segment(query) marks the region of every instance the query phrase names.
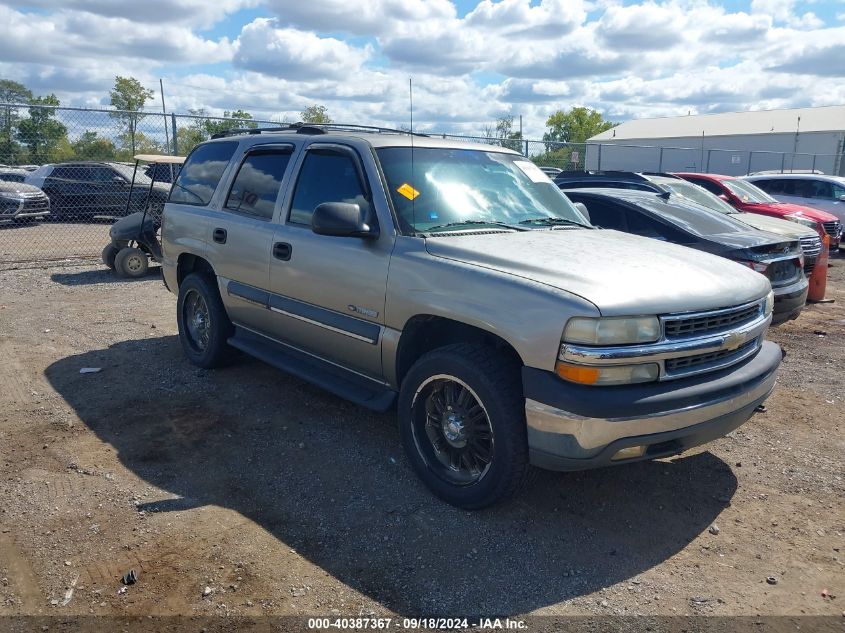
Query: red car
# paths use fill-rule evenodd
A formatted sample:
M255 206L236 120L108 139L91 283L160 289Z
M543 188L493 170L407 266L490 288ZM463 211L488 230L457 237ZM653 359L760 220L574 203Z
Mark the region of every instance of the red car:
M751 183L735 177L715 174L687 173L675 173L674 175L699 185L715 194L741 211L771 216L800 223L816 230L822 239L826 233L830 240L830 250L838 249L841 237L842 227L837 217L821 210L789 203L780 202Z

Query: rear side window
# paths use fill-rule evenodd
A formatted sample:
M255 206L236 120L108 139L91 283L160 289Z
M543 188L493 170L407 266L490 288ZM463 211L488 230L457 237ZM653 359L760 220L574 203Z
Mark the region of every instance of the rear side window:
M750 181L756 186L771 194L784 194L791 195L794 191L794 183L790 181L784 180L763 179Z
M628 232L633 234L669 242L681 244L694 242L694 240L683 232L673 228L646 215L632 210L628 210L627 217Z
M310 225L311 217L315 208L325 202L341 202L358 204L365 211L368 205L365 192L359 177L355 162L348 153L329 150L311 150L307 155L299 174L290 214L290 222L300 224Z
M121 178L118 173L106 167L93 167L91 171L92 180L105 183L114 181L117 178Z
M612 229L620 231L626 231L625 216L624 211L620 206L601 200L588 199L582 200L586 205L589 211L591 224L606 229Z
M238 145L236 142L222 142L200 145L194 150L187 159L171 191L169 201L191 205L205 206L210 202L223 173Z
M271 219L284 174L290 160L292 150L277 150L252 153L247 156L241 165L226 201L225 208L234 212L243 213L265 219Z
M59 179L78 180L80 176L80 170L83 168L76 166L58 166L52 172L49 177Z

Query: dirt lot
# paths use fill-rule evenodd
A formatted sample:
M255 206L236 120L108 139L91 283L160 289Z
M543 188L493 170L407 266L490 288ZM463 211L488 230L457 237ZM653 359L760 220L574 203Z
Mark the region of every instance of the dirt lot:
M828 294L837 303L811 306L799 319L770 333L788 352L769 409L729 436L679 458L574 474L541 474L528 492L508 505L476 514L457 510L434 499L413 476L401 452L394 414L371 414L249 358L212 373L196 369L184 360L175 334L174 301L155 274L141 281L119 281L99 266L0 271L0 614L360 615L529 614L825 614L842 619L845 602L845 505L843 477L845 374L845 260L838 259L831 270ZM122 592L121 575L137 569L139 581Z

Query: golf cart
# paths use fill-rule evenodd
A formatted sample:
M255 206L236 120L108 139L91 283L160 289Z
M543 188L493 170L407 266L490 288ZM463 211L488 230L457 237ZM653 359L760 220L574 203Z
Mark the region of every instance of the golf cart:
M164 202L161 193L155 188L156 176L160 171L159 165L168 167L174 172L178 172L186 157L179 156L139 154L135 156L135 165L126 206L126 215L114 223L109 230L110 242L102 251L102 262L122 277L143 277L147 272L150 258L157 262L162 261L161 245L156 232L160 229ZM133 203L133 192L137 188L136 177L141 162L154 165L150 182L143 200L142 211L130 213ZM140 198L136 195L135 202Z

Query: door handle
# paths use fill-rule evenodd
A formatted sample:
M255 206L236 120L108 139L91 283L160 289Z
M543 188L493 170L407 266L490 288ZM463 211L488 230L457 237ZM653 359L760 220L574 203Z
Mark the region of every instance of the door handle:
M213 232L213 241L220 244L225 244L227 239L227 231L222 228L215 228Z
M290 260L292 252L292 246L288 243L281 242L277 242L273 244L272 254L274 258L281 260L286 261Z

